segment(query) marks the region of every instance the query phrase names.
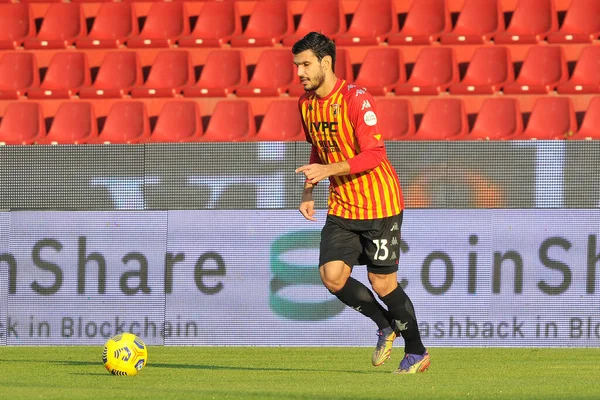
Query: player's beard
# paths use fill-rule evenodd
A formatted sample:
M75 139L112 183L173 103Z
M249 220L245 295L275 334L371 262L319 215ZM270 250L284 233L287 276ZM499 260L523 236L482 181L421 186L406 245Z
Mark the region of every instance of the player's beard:
M308 86L304 86L304 90L307 91L317 90L324 82L325 78L325 73L321 70L314 78L310 79L310 82Z

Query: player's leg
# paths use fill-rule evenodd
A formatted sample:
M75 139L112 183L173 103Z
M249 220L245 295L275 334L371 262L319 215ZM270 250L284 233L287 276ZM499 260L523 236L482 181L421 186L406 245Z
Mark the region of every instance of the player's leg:
M390 358L394 340L400 335L395 323L394 314L382 307L381 308L385 310L384 314L388 320L389 326L382 328L377 332L378 338L377 344L372 356L372 365L377 366L382 365L386 360ZM385 281L382 279L373 279L373 273L369 271L368 276L374 291L377 293L377 290L385 290ZM381 297L378 292L379 297Z
M421 340L413 304L411 300L403 289L397 282L397 272L387 274L375 273L370 270L368 276L374 290L382 301L387 307L392 317L395 321L397 331L401 334L405 342L405 352L415 354L422 354L426 351Z
M389 326L389 321L384 314L381 306L370 289L360 282L351 277L352 266L356 264L361 248L361 244L357 234L348 229L346 225L349 221L340 218L328 216L321 237L319 270L324 286L342 302L374 321L377 326L381 329Z
M395 335L402 335L405 342L405 353L421 357L425 356L426 350L422 343L412 302L397 281L398 259L400 252L400 229L402 221L402 214L374 221L371 230L364 232L361 238L365 250L363 256L367 258L368 262L367 266L369 279L374 290L382 301L387 307L390 315L395 321L394 327Z
M350 276L351 269L345 262L337 260L326 263L320 267L321 278L326 288L341 301L348 306L359 312L374 321L380 329L390 326L388 320L382 312L381 306L380 306L371 290L359 281Z
M418 324L413 304L407 294L397 282L397 272L386 274L381 274L370 271L368 274L374 290L387 307L391 315L394 319L395 324L394 328L397 335L401 335L405 342L405 355L399 366L398 370L394 373L415 373L425 371L429 366L430 362L429 355L421 340Z

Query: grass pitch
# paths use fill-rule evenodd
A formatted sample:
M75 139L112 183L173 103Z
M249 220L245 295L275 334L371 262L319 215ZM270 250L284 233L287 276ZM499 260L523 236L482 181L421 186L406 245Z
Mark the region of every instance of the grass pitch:
M0 347L0 398L5 399L261 399L291 400L310 399L600 399L600 349L562 349L430 348L432 363L429 372L415 375L391 375L403 355L402 348L397 346L386 364L377 368L370 366L371 348L355 348L183 347L149 346L149 363L136 377L111 376L104 368L101 361L102 347L75 346L71 347Z

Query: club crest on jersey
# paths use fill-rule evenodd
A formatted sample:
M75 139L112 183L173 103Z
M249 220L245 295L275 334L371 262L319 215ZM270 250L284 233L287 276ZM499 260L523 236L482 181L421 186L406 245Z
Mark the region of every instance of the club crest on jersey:
M341 105L336 103L332 104L331 103L332 113L334 118L338 116Z

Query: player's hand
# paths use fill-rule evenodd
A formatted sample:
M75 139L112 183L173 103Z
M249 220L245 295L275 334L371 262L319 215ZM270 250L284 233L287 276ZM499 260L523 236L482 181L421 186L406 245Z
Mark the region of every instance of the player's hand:
M323 179L327 178L331 175L329 166L322 164L315 163L313 164L305 165L300 167L295 170L296 173L303 173L305 176L307 181L312 184L316 184Z
M314 205L314 201L312 197L312 192L305 191L302 198L299 208L299 210L304 217L306 219L310 221L317 221L314 216L316 212Z

